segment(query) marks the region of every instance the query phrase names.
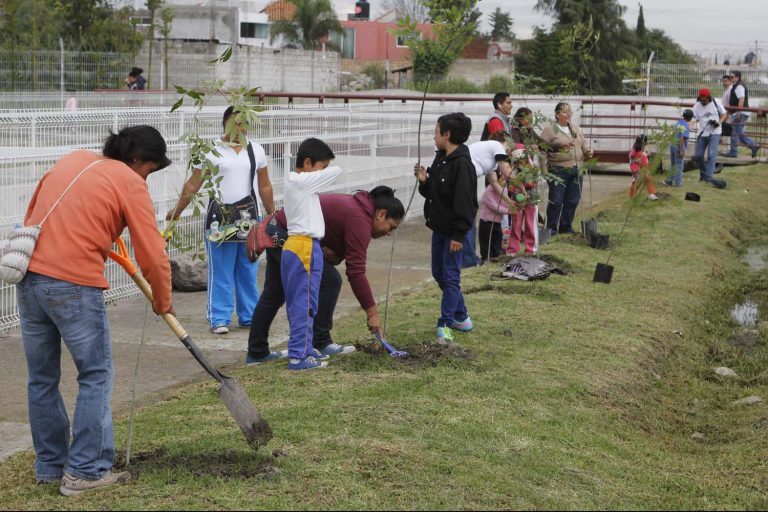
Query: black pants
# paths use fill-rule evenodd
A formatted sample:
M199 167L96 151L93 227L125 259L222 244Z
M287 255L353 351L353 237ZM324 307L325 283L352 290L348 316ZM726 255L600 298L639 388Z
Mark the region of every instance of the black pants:
M270 351L268 339L270 328L275 317L285 302L285 297L281 277L281 261L282 249L267 249L266 254L266 265L264 286L253 314L248 341L248 355L252 358L259 358L267 356ZM333 324L333 315L339 295L342 283L341 275L332 264L325 260L321 280L319 293L318 310L314 320L313 337L313 346L317 349L323 349L332 343L331 332Z
M501 223L488 221L481 219L479 223L479 239L481 259L487 262L489 254L489 236L490 238L490 258L496 258L500 256L502 248L502 236Z

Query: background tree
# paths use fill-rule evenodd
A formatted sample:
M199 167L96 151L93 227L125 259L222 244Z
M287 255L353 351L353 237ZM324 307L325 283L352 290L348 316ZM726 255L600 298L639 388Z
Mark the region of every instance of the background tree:
M163 52L164 74L164 85L166 89L169 87L169 61L168 56L169 44L169 40L174 13L173 9L169 6L163 6L159 12L161 22L160 29L160 33L164 41Z
M155 17L157 12L160 8L162 4L162 0L146 0L146 5L149 12L150 23L149 27L148 56L148 67L146 88L149 89L151 85L153 56L153 50L155 38L155 26L156 28Z
M509 12L503 12L498 6L490 16L491 30L489 37L492 41L515 41L515 35L512 31L513 21Z
M423 83L425 91L431 79L440 79L446 74L451 64L457 60L466 46L478 31L478 25L479 13L476 8L478 0L423 0L423 4L429 9L430 16L433 21L433 29L434 39L410 37L407 42L410 50L413 66L414 82ZM416 33L415 21L406 18L398 23L398 28L394 31L395 35L405 37Z
M279 20L272 24L270 30L270 43L282 35L285 46L296 46L308 50L312 50L324 43L331 46L327 39L330 32L341 33L342 29L334 9L329 0L287 0L295 6L292 20Z
M384 0L381 5L383 10L386 12L391 11L395 12L396 19L404 19L407 17L417 23L426 23L431 20L428 8L419 0Z
M643 8L642 4L638 4L639 6L639 12L636 26L635 33L639 41L645 42L647 34L644 17Z
M475 36L479 35L479 24L482 13L477 7L478 0L472 0L469 2L466 0L421 0L428 8L430 18L433 22L437 22L445 17L446 13L460 13L462 22L470 35ZM472 7L468 7L471 3Z

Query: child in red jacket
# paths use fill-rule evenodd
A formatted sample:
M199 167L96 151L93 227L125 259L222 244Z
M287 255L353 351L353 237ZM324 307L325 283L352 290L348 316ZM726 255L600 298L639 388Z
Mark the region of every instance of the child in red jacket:
M657 200L654 183L650 170L650 166L648 156L645 150L647 142L647 137L643 134L637 137L632 149L629 153L630 170L632 177L632 181L629 193L630 198L634 198L636 193L637 184L642 175L647 181L648 196L647 197L648 200Z

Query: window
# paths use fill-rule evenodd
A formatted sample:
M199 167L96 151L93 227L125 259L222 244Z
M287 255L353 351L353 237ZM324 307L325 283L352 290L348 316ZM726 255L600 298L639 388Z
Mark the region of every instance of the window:
M423 35L419 32L415 32L408 35L402 36L398 36L396 40L396 47L407 47L407 42L411 40L421 40Z
M240 37L247 38L268 39L269 35L269 28L268 24L260 23L242 22L240 25Z
M131 23L132 23L138 26L147 26L151 25L152 19L149 17L131 17L130 19Z
M340 48L341 57L347 59L351 59L355 58L355 29L350 27L343 27L343 33L331 32L329 38L331 42Z

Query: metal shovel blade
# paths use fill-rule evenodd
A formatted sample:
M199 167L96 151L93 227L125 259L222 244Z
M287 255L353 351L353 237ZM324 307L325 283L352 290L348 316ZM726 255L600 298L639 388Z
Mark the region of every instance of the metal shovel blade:
M250 400L241 383L236 378L226 377L220 374L222 378L218 393L224 403L245 436L250 447L255 450L264 445L272 438L272 432L270 426L261 416Z
M376 336L378 340L389 354L394 358L404 358L409 356L409 353L405 351L401 351L396 349L391 345L387 342L381 334L377 332Z

